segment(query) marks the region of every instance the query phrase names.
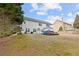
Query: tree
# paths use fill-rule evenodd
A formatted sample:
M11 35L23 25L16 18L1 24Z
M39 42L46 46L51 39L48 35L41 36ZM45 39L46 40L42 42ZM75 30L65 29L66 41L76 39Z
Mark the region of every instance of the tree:
M16 26L22 24L23 20L23 12L21 6L22 5L24 4L20 3L1 3L0 6L0 32L3 32L3 33L7 31L11 31L15 28L18 27ZM1 31L1 30L2 30L3 31Z
M0 16L3 15L1 16L6 16L2 18L7 18L7 17L11 20L15 21L19 24L21 24L23 21L23 14L22 16L23 12L21 6L23 4L18 3L12 4L8 3L4 4L5 3L1 4L0 5Z
M76 28L79 29L79 16L77 15L76 14L75 20L73 25L75 29Z

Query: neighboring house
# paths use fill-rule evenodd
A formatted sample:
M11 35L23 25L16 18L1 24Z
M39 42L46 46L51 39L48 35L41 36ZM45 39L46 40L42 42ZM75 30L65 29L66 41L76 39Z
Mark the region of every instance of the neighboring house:
M33 33L31 32L36 33L42 33L42 32L44 28L50 28L50 25L53 25L45 21L35 19L26 17L25 16L24 21L21 26L22 26L22 33Z
M63 30L66 31L74 29L72 28L74 27L70 24L59 20L56 20L53 24L52 26L54 31L58 32L60 27L62 27Z

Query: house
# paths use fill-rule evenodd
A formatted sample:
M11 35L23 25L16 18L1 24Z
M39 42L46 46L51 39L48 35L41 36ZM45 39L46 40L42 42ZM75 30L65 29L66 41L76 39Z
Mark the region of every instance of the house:
M64 31L68 31L73 29L73 26L71 24L58 20L56 20L53 24L52 26L54 31L58 32L60 28L61 26Z
M50 25L53 25L51 23L41 20L31 18L27 17L26 18L25 16L24 21L21 26L22 26L22 33L42 33L43 29L46 28L50 28Z

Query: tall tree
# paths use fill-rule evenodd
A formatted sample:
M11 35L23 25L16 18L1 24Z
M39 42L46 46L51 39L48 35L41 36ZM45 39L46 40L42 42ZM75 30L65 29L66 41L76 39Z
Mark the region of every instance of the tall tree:
M6 16L3 18L7 18L8 16L8 18L17 22L19 23L17 24L21 24L23 20L22 17L23 19L23 14L22 16L23 12L21 6L23 4L17 3L12 4L8 3L4 4L5 3L1 4L0 5L0 16Z
M73 25L75 29L76 28L79 29L79 15L76 15L75 20Z
M18 27L16 26L22 24L23 20L23 12L21 6L22 5L24 4L21 3L1 3L0 6L0 29L2 29L3 32L12 30L14 27ZM0 31L1 31L2 30L0 30Z

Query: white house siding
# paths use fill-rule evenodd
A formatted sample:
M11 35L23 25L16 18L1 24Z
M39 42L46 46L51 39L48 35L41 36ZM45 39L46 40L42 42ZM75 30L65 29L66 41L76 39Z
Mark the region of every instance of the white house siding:
M41 23L42 25L43 26L39 26L39 22L35 22L26 20L27 21L23 22L22 27L22 32L24 33L26 30L27 27L27 30L29 29L31 30L29 32L27 31L28 34L29 33L34 32L33 31L33 29L36 29L36 33L41 33L43 28L46 28L47 27L46 24Z
M63 22L58 20L53 24L52 28L53 26L54 31L58 32L60 27L61 27L65 30L72 30L73 26L67 23L63 23Z
M64 28L65 26L65 30L72 30L73 28L73 26L66 24L65 24Z
M53 27L53 30L57 32L58 30L59 32L59 27L63 25L62 24L61 22L55 22L52 27Z

